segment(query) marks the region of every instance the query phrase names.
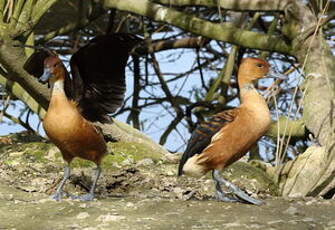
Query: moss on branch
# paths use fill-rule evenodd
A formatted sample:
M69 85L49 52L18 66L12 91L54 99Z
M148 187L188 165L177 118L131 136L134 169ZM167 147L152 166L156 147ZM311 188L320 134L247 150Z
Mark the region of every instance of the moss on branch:
M37 24L45 13L59 0L40 0L36 2L29 0L30 1L26 1L21 13L19 17L15 21L16 28L15 29L10 31L10 36L13 37L17 37L24 34L24 35L28 35Z
M2 37L0 40L0 62L3 66L8 72L8 77L12 80L18 82L22 88L44 108L47 108L48 104L49 93L46 87L38 83L38 81L28 74L23 68L25 60L24 48L14 47L15 44L11 38L7 37Z
M10 26L11 28L15 28L16 25L19 20L20 15L24 5L24 2L26 1L20 0L15 4L14 9L14 10L13 14L10 19Z
M265 0L210 0L152 0L155 2L170 6L199 6L215 8L219 6L224 9L230 10L241 11L283 11L286 7L292 1L288 0L271 0L273 1Z
M3 21L4 11L5 4L5 1L0 1L0 26Z
M165 155L168 153L163 147L152 140L149 137L142 133L138 130L127 124L113 119L113 123L111 124L103 124L99 122L95 122L95 125L99 126L104 134L108 139L116 141L131 142L137 143L141 144L152 151L153 152Z
M266 134L268 136L274 137L278 137L278 133L281 136L302 137L305 136L305 124L303 120L290 120L289 121L287 117L279 117L278 121L273 121L270 127Z
M24 7L23 8L18 17L18 20L15 28L19 30L21 26L23 26L27 24L31 18L31 13L32 15L34 1L32 0L28 0L30 1L25 1Z
M178 11L172 8L166 7L162 5L153 3L147 0L125 0L121 1L115 0L104 0L104 6L145 16L157 21L164 22L178 27L190 32L214 39L249 48L278 52L286 54L291 54L291 49L282 39L277 36L269 35L241 29L238 28L229 23L213 23L199 18L193 15Z

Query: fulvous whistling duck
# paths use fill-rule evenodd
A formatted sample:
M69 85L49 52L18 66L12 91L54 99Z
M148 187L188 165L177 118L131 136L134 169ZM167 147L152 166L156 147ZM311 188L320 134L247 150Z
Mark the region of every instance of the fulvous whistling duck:
M100 164L106 153L106 144L103 136L95 126L90 122L97 121L105 122L109 120L107 114L112 113L122 104L125 90L125 68L131 49L141 40L134 35L123 33L118 34L99 36L91 40L88 45L81 48L71 57L70 62L72 78L69 77L69 74L59 57L51 54L45 55L35 55L40 59L47 56L44 60L44 69L43 74L38 80L43 83L49 82L52 89L51 97L48 109L43 121L43 126L47 135L54 144L59 148L66 163L64 171L64 176L51 198L59 201L65 193L63 191L63 187L70 174L70 164L74 157L79 157L93 162L98 166L89 193L81 196L70 196L73 198L77 198L84 201L91 201L94 197L94 191L101 172Z
M270 70L270 66L266 61L256 58L244 58L238 70L238 84L240 91L241 105L237 108L220 112L211 117L206 121L199 124L192 134L185 151L180 161L178 173L179 176L184 173L193 176L201 176L207 173L208 171L213 170L212 176L215 184L218 199L222 201L246 201L250 203L259 205L263 202L249 196L233 184L223 179L220 175L221 170L238 160L248 152L249 150L268 129L271 122L270 112L264 98L258 93L253 84L254 81L264 77L270 73L274 74ZM222 190L221 185L225 186L232 192L239 198L231 198Z

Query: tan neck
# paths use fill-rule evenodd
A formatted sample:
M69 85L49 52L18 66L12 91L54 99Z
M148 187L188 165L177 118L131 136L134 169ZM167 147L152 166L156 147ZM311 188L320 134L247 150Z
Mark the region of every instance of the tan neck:
M256 98L256 101L260 100L264 100L262 96L258 93L254 86L254 84L249 80L245 80L247 79L242 76L241 78L239 75L238 83L240 91L240 94L241 104L243 104L255 101Z
M260 130L262 132L266 130L269 126L271 122L271 115L267 104L264 98L258 92L255 88L253 84L245 82L243 85L240 85L240 95L241 103L240 108L243 108L247 109L249 115L252 116L253 122L258 124L257 126Z
M56 93L64 93L65 95L64 86L64 79L59 79L53 83L51 87L52 87L52 95Z
M253 84L252 80L248 79L250 78L244 74L243 75L243 71L241 74L241 70L238 74L238 85L241 90L245 85L251 85L249 84L253 85Z
M52 87L51 100L50 99L49 109L59 105L63 103L67 103L68 101L68 100L65 93L64 88L64 80L62 79L60 79L51 84L53 85L50 86Z
M254 87L255 86L250 85L249 86L245 86L240 89L240 95L241 103L242 105L253 104L261 104L266 105L266 103L264 99L257 91Z

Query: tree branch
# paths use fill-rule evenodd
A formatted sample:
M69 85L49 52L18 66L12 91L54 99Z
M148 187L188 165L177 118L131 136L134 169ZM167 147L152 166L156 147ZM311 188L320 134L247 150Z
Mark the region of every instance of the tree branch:
M181 12L171 8L165 7L162 5L153 3L147 0L104 0L103 3L105 7L116 8L116 9L126 11L145 16L157 21L168 23L193 33L208 37L213 39L231 43L233 44L242 46L248 48L278 52L280 53L293 55L289 46L282 39L277 36L264 34L251 31L243 30L233 26L229 23L223 23L219 24L210 22L199 18L192 15Z
M28 0L30 1L24 1L24 5L22 9L19 12L16 19L17 21L13 23L15 23L15 27L12 28L17 28L15 29L20 30L21 27L26 25L29 21L31 18L31 13L32 15L34 1L32 0Z
M21 35L28 31L29 32L31 32L34 27L39 21L42 17L58 0L39 0L32 8L32 5L29 5L27 9L23 9L30 13L29 14L30 17L26 18L24 18L24 23L19 25L15 30L11 31L11 37L16 37Z
M150 55L152 59L152 65L161 85L163 91L176 114L176 117L171 123L161 137L159 143L162 145L164 145L166 141L168 136L178 124L182 119L184 116L183 111L179 104L177 103L168 86L163 77L163 75L160 69L159 64L155 57L154 53L150 54Z
M7 92L17 98L23 102L35 113L41 118L44 117L45 113L45 110L25 91L19 84L9 80L4 77L0 75L0 84L5 88Z
M14 47L14 43L11 39L7 37L7 39L3 37L0 41L0 62L3 66L8 72L8 77L12 80L17 81L24 90L34 98L34 100L38 102L43 108L47 108L48 104L49 92L47 88L39 83L38 81L28 74L23 68L25 55L23 49L24 48Z
M4 20L4 19L3 16L4 18L4 13L5 1L0 1L0 25L2 25Z
M202 37L190 37L186 38L172 40L158 41L152 41L151 43L147 43L146 46L142 46L136 47L135 51L134 52L139 54L142 55L171 49L184 48L200 48L208 43L209 40Z
M172 131L176 129L177 125L181 122L184 117L183 113L182 112L178 112L180 113L177 113L177 115L168 126L161 136L160 139L159 143L162 145L164 145L166 142L168 137L171 133Z
M152 149L152 151L165 155L168 153L162 146L158 144L153 141L147 136L136 129L125 123L118 121L114 118L112 124L103 124L99 122L95 122L94 124L100 127L105 136L110 139L115 141L134 142L142 144L147 147Z
M139 97L141 89L140 78L140 61L139 57L135 56L133 56L134 71L133 82L134 85L132 103L132 109L129 115L128 119L132 121L133 127L139 130L140 130L140 118L139 120L140 114L140 109L138 108L139 104Z
M97 8L93 10L91 14L86 17L81 17L79 20L69 23L63 27L60 28L54 31L52 31L46 34L41 38L40 37L36 43L39 44L48 41L53 38L57 36L67 34L77 29L81 29L87 26L95 20L102 16L102 15L106 13L106 11L104 9L100 8L97 7Z
M4 111L3 114L6 118L19 125L26 129L28 131L33 133L38 136L40 135L28 124L29 123L24 122L20 119L13 116Z
M24 4L25 1L23 0L19 0L15 5L13 14L12 15L10 19L10 26L13 30L17 24L19 20L20 15L23 8Z
M36 4L33 9L32 15L32 19L33 25L37 24L37 23L46 12L59 0L39 0Z
M293 1L287 0L271 0L273 1L265 0L152 0L152 2L160 3L169 6L198 6L216 8L219 6L224 9L228 10L241 11L282 11Z
M303 120L291 120L287 121L288 117L279 117L278 121L273 121L271 125L269 130L267 131L265 135L272 137L278 137L278 134L281 136L286 136L290 135L292 137L304 137L306 133L305 130L305 124ZM284 133L285 129L287 131ZM287 124L287 129L286 126L286 122ZM279 128L279 132L278 132L278 128Z

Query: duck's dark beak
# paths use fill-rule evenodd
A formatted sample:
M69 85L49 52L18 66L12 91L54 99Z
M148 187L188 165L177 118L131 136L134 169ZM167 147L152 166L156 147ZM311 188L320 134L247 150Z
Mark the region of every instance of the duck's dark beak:
M43 84L47 82L48 82L49 78L52 77L52 72L51 74L50 68L45 67L44 70L43 75L39 78L39 82L43 83Z
M278 72L278 71L272 68L271 68L267 74L266 76L269 77L273 78L278 79L284 80L287 79L287 76Z

